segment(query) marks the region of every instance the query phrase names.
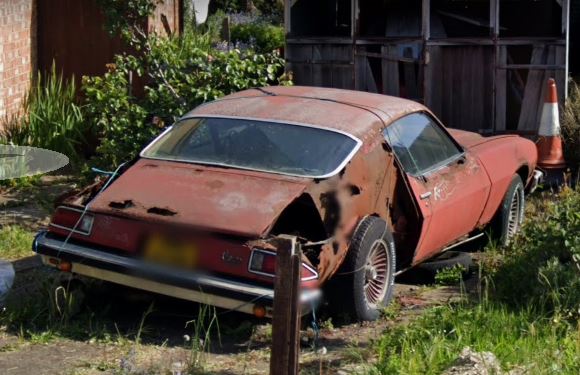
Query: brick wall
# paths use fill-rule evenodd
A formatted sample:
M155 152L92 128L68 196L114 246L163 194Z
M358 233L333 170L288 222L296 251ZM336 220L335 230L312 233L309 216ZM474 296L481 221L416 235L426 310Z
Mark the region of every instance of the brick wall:
M36 31L35 23L36 21L35 0L0 0L0 119L14 114L18 111L30 85L31 75L35 71Z

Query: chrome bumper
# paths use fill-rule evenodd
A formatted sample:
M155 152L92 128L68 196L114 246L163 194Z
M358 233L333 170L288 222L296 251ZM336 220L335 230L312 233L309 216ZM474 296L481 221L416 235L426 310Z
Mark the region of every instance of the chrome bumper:
M253 314L255 305L265 307L267 316L271 316L274 297L274 290L270 288L232 280L220 277L181 270L163 268L146 263L141 260L117 255L82 245L67 243L63 240L48 237L46 232L40 232L36 237L33 244L33 250L40 255L44 264L48 266L58 267L49 261L53 259L69 262L73 265L70 272L123 285L173 297L246 313ZM302 290L300 299L303 307L301 312L305 313L318 304L322 293L318 290Z

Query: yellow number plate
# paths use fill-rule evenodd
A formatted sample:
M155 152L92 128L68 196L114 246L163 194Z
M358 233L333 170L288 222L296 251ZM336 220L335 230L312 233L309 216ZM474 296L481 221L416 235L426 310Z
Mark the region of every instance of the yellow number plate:
M151 262L160 264L177 266L187 268L194 268L197 262L197 250L194 244L174 241L160 236L152 236L147 242L144 254L146 259Z

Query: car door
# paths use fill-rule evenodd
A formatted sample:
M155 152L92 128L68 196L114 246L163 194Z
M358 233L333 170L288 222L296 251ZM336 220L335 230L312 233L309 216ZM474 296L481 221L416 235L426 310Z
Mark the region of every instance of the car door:
M449 244L474 231L488 198L491 184L486 172L478 159L469 153L464 151L438 122L434 117L427 113L419 112L405 116L389 125L383 132L386 140L390 145L404 171L423 217L421 232L413 263L429 258Z

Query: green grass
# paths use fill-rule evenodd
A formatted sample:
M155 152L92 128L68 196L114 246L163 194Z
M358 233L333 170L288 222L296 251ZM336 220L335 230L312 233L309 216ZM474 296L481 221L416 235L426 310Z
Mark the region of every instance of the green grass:
M33 243L34 233L18 226L7 226L0 229L0 259L7 260L14 260L35 254L31 250L32 241Z
M466 270L462 265L455 265L455 266L442 269L438 271L435 276L435 283L439 285L455 285L460 283Z
M522 233L505 249L490 245L481 264L480 295L465 297L462 302L434 308L412 323L388 330L374 346L379 361L368 370L372 373L393 374L439 374L449 367L466 346L477 352L488 351L496 355L504 370L525 369L525 374L580 374L580 190L564 189L560 194L546 194L533 198ZM456 274L446 273L439 276L444 280L455 279Z
M389 374L438 374L451 365L463 348L470 347L476 351L488 351L494 353L506 370L519 366L530 367L530 374L560 373L573 374L580 374L580 327L575 323L547 316L538 315L533 309L515 311L504 305L486 302L478 305L469 305L446 306L432 309L417 321L405 327L399 327L388 331L377 344L379 362L371 372Z

